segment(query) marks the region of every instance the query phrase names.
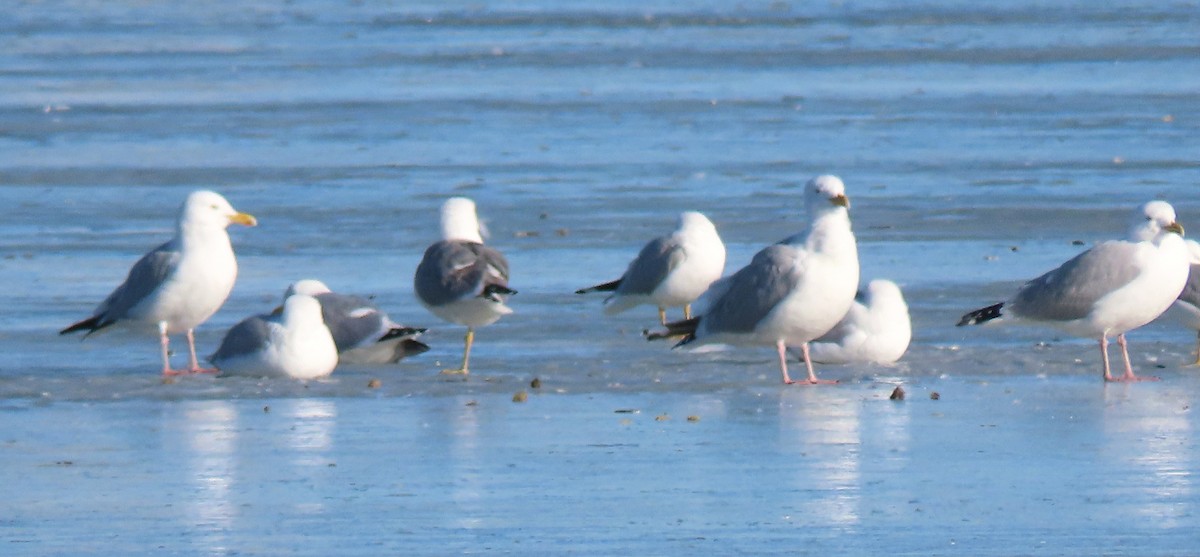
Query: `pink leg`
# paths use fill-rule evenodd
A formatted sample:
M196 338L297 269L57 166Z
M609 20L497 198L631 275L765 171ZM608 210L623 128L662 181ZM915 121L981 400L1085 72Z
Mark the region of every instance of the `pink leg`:
M1146 376L1140 377L1134 374L1128 354L1127 349L1127 343L1124 334L1120 334L1117 338L1123 356L1125 367L1125 374L1118 380L1124 382L1151 381L1157 381L1158 377Z
M198 361L194 340L194 333L192 329L189 329L186 334L189 348L190 360L190 366L188 371L191 373L218 373L217 369L201 367Z
M170 367L169 348L169 338L166 331L167 330L166 323L159 323L161 352L163 363L162 375L167 376L181 375L187 372L174 370Z
M1106 382L1111 382L1115 380L1111 375L1109 358L1107 353L1108 343L1106 335L1102 335L1100 342L1100 348L1102 357L1103 369L1103 377Z
M807 384L836 384L837 380L820 380L815 375L809 351L809 344L806 342L801 345L802 353L807 367L808 379Z
M790 379L788 372L786 355L787 355L786 345L783 340L779 340L776 344L783 381L784 384L792 384L795 382Z

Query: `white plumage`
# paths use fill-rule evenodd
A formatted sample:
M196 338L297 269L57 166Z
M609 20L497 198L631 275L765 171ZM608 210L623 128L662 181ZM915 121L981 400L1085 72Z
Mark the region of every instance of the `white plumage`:
M846 314L832 330L810 343L810 355L815 363L866 363L889 364L898 360L906 351L911 339L912 331L908 308L899 286L889 280L877 279L870 282Z
M190 365L186 372L212 371L200 367L196 355L193 330L213 315L224 303L231 291L237 277L237 264L226 228L231 222L253 227L258 223L253 216L235 211L228 201L217 193L202 190L191 193L180 208L175 237L143 256L131 269L126 279L96 308L91 317L67 327L60 334L83 331L89 335L114 324L159 332L164 374L184 373L170 368L168 335L186 333L189 347Z

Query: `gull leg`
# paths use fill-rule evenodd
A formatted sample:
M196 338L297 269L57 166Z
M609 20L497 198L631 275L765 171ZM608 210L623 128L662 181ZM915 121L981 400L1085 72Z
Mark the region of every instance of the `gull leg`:
M448 369L442 370L441 374L456 375L469 375L469 358L473 340L474 333L472 327L468 327L464 342L464 348L463 359L461 367L457 369Z
M189 348L190 362L190 366L188 370L191 373L217 373L219 370L212 368L202 368L199 363L196 352L193 329L188 329L186 335Z
M786 355L787 353L785 341L779 339L776 344L783 381L784 384L792 384L795 382L790 379L787 368L787 360Z
M1106 335L1102 335L1099 345L1102 357L1103 369L1103 377L1106 382L1112 382L1116 380L1111 376L1108 352L1107 354L1108 343Z
M804 359L806 363L808 378L807 384L836 384L837 380L822 380L817 378L814 371L809 349L809 344L806 342L801 344L801 348Z
M1123 382L1150 381L1157 381L1158 377L1146 376L1138 376L1134 374L1127 351L1127 344L1124 333L1117 336L1118 343L1121 349L1125 367L1125 373L1119 380Z
M687 303L684 307L684 316L685 320L687 319L691 319L691 305Z
M665 326L667 323L667 319L666 315L665 308L661 307L658 307L658 314L660 319L660 323Z
M180 375L187 372L173 370L170 366L169 349L169 338L167 334L167 326L166 322L160 322L158 326L160 334L160 340L161 354L163 363L162 374L165 376L171 376Z

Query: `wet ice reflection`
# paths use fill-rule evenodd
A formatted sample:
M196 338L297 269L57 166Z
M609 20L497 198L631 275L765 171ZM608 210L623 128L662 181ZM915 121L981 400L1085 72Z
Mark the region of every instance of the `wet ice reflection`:
M1173 397L1149 397L1142 393L1132 396L1127 385L1106 389L1104 420L1107 445L1106 453L1112 461L1113 472L1141 492L1126 498L1136 514L1158 521L1163 528L1181 527L1192 523L1194 509L1190 503L1194 491L1191 469L1195 454L1195 444L1187 405Z
M780 445L783 450L793 452L797 460L797 471L784 477L798 493L793 520L802 523L816 522L844 526L856 524L859 520L858 507L861 494L860 475L860 460L862 444L858 401L845 399L835 394L836 400L828 398L833 389L800 388L780 390L779 419Z
M166 415L168 419L182 429L181 441L184 445L185 474L192 484L189 496L180 498L189 522L196 527L210 549L217 550L224 545L226 532L233 526L238 510L231 498L231 491L237 480L237 409L230 401L189 401L182 403L181 415ZM163 430L169 435L175 435L175 429L168 427ZM168 440L169 445L175 440Z

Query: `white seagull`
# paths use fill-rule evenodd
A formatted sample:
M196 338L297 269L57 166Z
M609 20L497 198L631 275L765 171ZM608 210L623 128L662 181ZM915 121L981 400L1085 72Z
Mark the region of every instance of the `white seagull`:
M650 340L685 335L676 346L696 343L772 346L776 347L783 383L792 384L787 367L787 346L799 346L805 357L808 384L836 382L818 379L813 371L808 343L831 330L847 312L853 302L859 278L857 247L849 216L849 203L843 182L834 175L820 175L805 185L804 200L810 220L807 230L759 251L750 263L732 275L716 282L701 299L702 308L699 317L667 324L666 331L647 335Z
M296 294L286 298L280 312L246 318L228 331L216 352L208 358L220 371L222 375L241 375L265 377L289 377L299 379L313 379L330 375L338 363L337 349L330 331L323 321L320 303L312 296Z
M811 358L818 363L866 363L889 364L898 360L905 352L911 340L912 330L908 308L900 289L893 281L877 279L871 281L859 294L849 311L833 329L812 342L810 348Z
M606 315L613 315L643 304L657 306L660 322L666 325L666 308L684 306L684 319L691 318L691 303L701 296L721 275L725 266L726 251L713 223L701 213L689 211L680 215L677 229L669 235L658 237L646 244L630 264L622 277L614 281L578 290L577 295L598 291L613 293L604 301Z
M323 320L333 336L341 363L376 364L395 363L406 357L429 351L429 346L415 339L427 329L406 327L392 321L388 315L366 298L332 292L323 282L313 279L304 279L290 285L284 295L285 299L295 294L302 294L314 297L321 305Z
M1128 355L1125 333L1149 323L1169 308L1183 290L1189 271L1189 260L1181 226L1171 205L1162 201L1150 201L1137 211L1128 241L1106 241L1080 254L1045 274L1026 283L1007 301L967 313L960 319L959 326L982 323L1003 317L1054 326L1074 336L1099 339L1105 381L1156 380L1151 377L1140 377L1134 374ZM1107 349L1109 335L1116 335L1125 365L1125 375L1115 379L1111 374Z
M215 371L202 368L197 359L194 341L194 328L207 320L222 306L233 288L237 273L237 264L226 228L231 222L253 227L258 223L253 216L236 211L223 196L210 191L195 191L188 196L180 209L174 238L146 254L132 266L127 277L94 311L92 316L63 329L59 334L86 331L85 336L115 324L158 330L160 341L164 375ZM189 369L177 371L170 368L168 335L186 333L190 358Z
M442 371L451 374L469 374L469 359L475 328L491 324L513 311L505 305L507 297L517 293L508 287L509 271L508 262L500 252L484 245L474 201L457 196L447 200L441 208L441 226L443 239L429 246L415 272L414 285L419 301L434 315L446 321L467 327L461 368Z

